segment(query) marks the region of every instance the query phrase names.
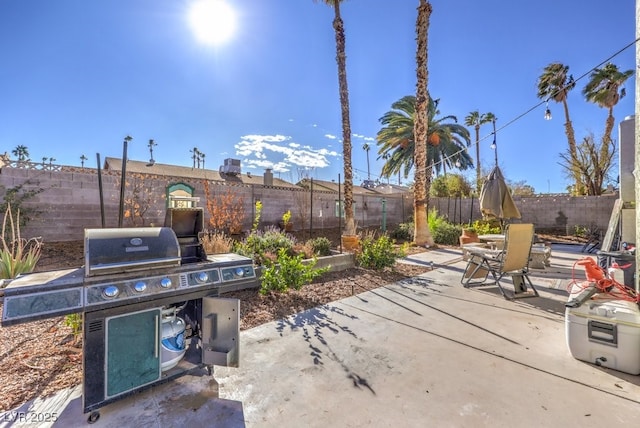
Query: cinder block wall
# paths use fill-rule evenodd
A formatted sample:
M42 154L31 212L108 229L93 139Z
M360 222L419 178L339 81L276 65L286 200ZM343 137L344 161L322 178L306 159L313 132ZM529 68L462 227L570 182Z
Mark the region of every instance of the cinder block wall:
M97 228L102 227L99 182L96 170L88 168L63 167L61 171L47 171L32 169L4 167L0 171L0 196L8 189L21 185L25 191L44 189L24 203L25 208L31 208L39 212L22 230L22 237L41 236L47 242L83 240L84 228ZM242 198L245 212L242 228L247 232L251 227L255 212L255 202L259 200L263 203L260 226L277 225L286 210L291 210L294 229L317 229L338 227L340 220L336 217L338 193L315 190L312 195L306 190L255 185L233 185L211 182L210 190L214 194L230 191ZM514 199L522 214L522 221L535 223L537 230L563 230L573 233L576 225L606 229L617 195L594 197L573 197L559 195ZM388 227L409 220L413 214L413 201L410 195L355 195L354 213L359 227ZM205 206L205 194L202 181L195 179L145 174L145 186L157 189L154 202L145 216L145 225L163 225L166 208L165 189L171 184L182 182L195 188L195 196L200 198L200 206ZM429 206L435 208L452 222L465 223L481 218L478 199L431 198ZM105 227L117 227L119 214L120 171L102 170L102 181ZM133 226L126 218L123 223L124 227ZM205 207L205 223L210 216ZM136 180L134 175L128 181Z
M606 231L615 201L618 197L618 193L599 196L588 196L574 197L567 195L546 195L534 197L514 197L514 201L522 216L520 220L513 221L533 223L538 231L556 231L571 234L575 232L576 226L587 227L593 230L597 228ZM430 198L430 207L435 207L440 213L451 221L457 223L468 223L482 218L478 198Z

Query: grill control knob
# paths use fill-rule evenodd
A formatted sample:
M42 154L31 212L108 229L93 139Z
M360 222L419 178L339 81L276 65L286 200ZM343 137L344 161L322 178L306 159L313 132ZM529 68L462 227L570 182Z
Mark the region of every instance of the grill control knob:
M195 276L196 281L200 283L204 283L208 281L209 277L209 276L207 272L198 272Z
M167 277L163 278L162 278L160 282L160 286L163 288L167 288L171 287L172 283L171 279Z
M116 297L119 293L119 290L117 286L111 285L106 287L105 287L103 291L103 295L108 298L112 298Z
M141 292L145 291L147 287L146 283L142 281L140 281L135 283L134 288L135 291L140 293Z

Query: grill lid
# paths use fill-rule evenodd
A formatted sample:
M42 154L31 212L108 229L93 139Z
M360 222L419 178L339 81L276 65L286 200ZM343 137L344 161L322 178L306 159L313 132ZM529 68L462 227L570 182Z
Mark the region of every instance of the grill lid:
M85 277L150 269L180 266L181 262L180 247L175 233L170 227L137 227L135 228L119 228L85 229L84 240L85 264Z

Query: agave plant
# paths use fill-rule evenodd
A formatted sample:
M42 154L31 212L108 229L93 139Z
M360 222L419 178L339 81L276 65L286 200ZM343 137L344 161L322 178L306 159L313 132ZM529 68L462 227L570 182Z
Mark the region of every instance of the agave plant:
M41 238L34 238L26 239L21 237L19 222L19 209L14 220L10 205L8 205L4 217L0 238L2 246L0 250L0 279L12 279L23 273L28 273L33 271L41 255L42 242Z

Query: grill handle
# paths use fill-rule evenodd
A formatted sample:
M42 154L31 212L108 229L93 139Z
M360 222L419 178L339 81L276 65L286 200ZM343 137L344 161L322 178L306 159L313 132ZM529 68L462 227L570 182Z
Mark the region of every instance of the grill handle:
M159 315L155 315L155 339L154 354L154 358L158 358L159 356Z

